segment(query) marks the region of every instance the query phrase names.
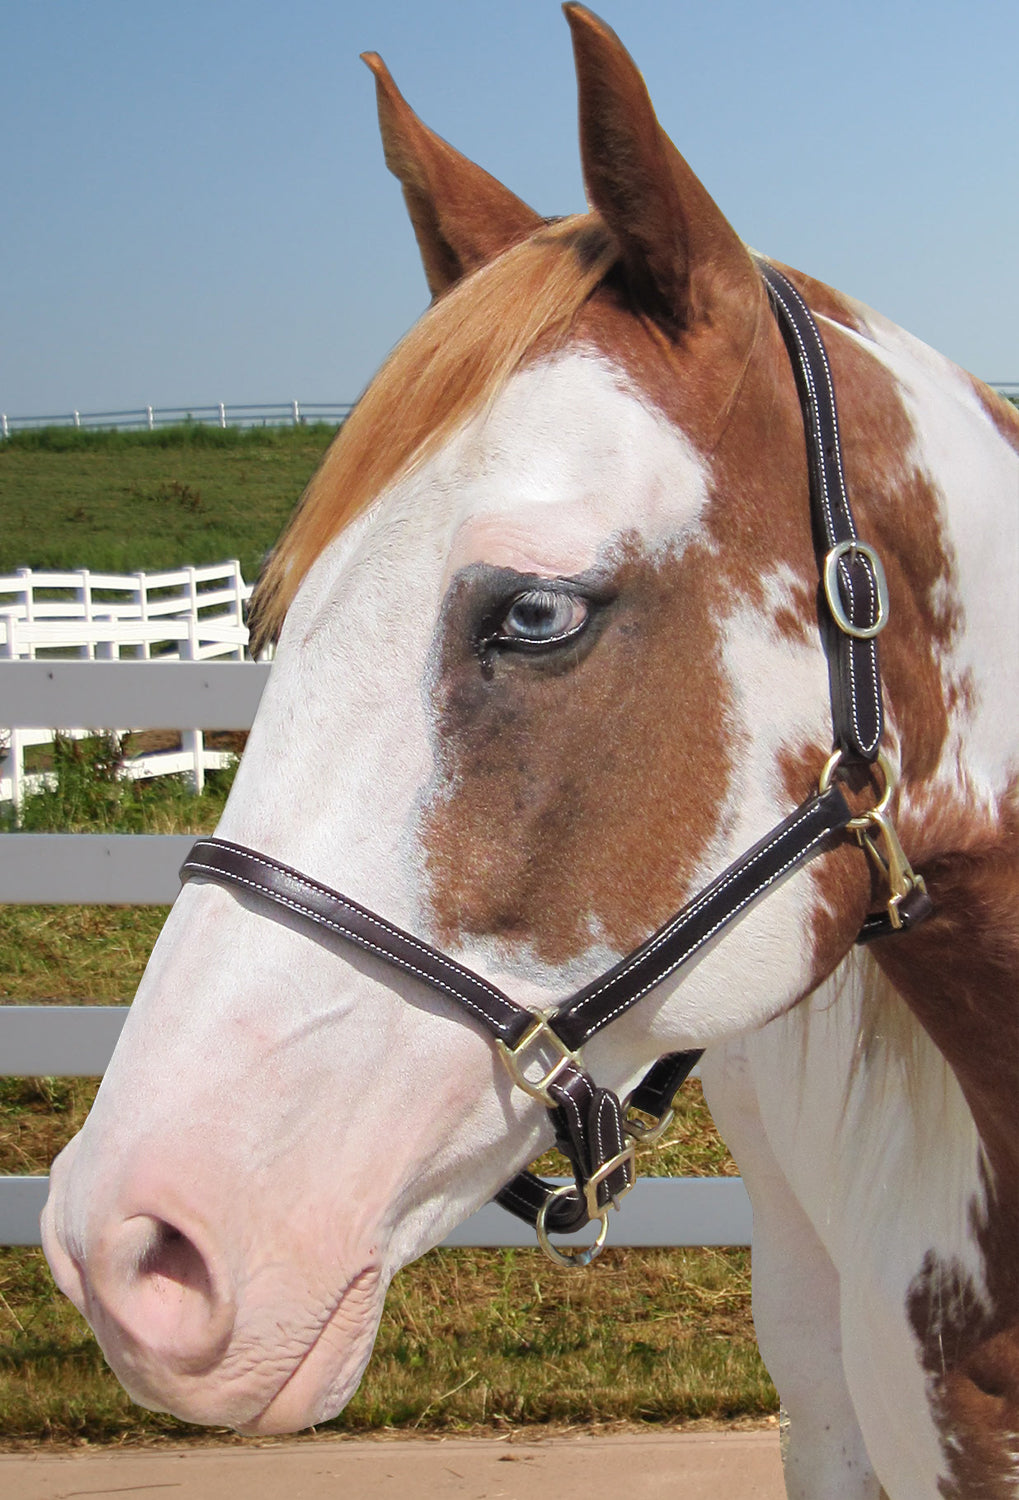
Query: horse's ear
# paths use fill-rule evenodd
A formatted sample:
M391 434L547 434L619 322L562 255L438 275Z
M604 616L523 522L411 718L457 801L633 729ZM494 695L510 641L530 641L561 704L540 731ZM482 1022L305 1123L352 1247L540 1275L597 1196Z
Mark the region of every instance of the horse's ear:
M400 93L382 59L375 52L361 55L375 77L380 128L387 166L400 181L423 260L429 288L436 297L462 277L528 235L543 222L538 214L480 167L470 161L424 125Z
M601 213L619 244L630 290L638 305L672 336L710 314L711 306L723 283L756 288L757 279L748 251L659 124L639 70L614 32L582 4L568 3L563 6L572 34L578 80L581 147L585 182L591 206Z

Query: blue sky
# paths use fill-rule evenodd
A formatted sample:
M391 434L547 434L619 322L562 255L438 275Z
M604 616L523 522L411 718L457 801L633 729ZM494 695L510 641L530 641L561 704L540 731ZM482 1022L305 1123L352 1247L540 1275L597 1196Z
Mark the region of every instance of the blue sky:
M372 82L357 53L377 49L426 121L546 214L583 207L575 128L575 93L568 30L555 0L328 0L149 0L2 0L0 7L0 127L3 230L0 234L0 408L12 415L215 402L351 400L426 303L425 286L397 184L385 170L377 137ZM641 65L664 125L740 233L751 243L861 297L987 379L1019 380L1019 88L1019 7L1007 0L772 0L602 0L600 9Z

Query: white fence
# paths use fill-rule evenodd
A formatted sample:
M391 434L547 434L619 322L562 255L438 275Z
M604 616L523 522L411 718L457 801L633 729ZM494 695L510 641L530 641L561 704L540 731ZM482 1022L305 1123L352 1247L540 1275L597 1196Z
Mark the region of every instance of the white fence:
M85 413L75 410L67 413L13 417L0 412L0 438L5 439L15 432L33 430L53 426L69 426L92 429L155 429L169 425L195 423L222 427L296 425L322 422L339 425L350 414L351 403L303 403L295 400L287 403L233 404L218 403L194 407L162 408L150 406L129 410Z
M304 403L295 400L287 403L231 404L219 403L189 407L163 408L150 406L122 411L92 412L73 411L64 413L15 417L0 412L0 441L13 433L55 426L70 426L87 429L157 429L164 426L191 423L226 427L297 425L322 422L339 425L348 417L352 409L352 403ZM991 387L1013 401L1019 401L1019 382L990 381Z
M245 659L249 637L243 611L253 589L244 580L237 559L220 564L153 573L109 574L84 569L60 572L22 569L0 578L0 659L25 661L70 656L88 660L150 659L154 654L165 660ZM222 768L230 759L226 752L206 748L201 729L183 728L180 748L135 756L125 764L124 775L134 779L184 772L201 791L206 770ZM19 808L24 793L46 783L46 772L27 773L24 754L29 747L52 742L52 724L13 726L5 717L0 699L0 722L6 732L0 747L0 801L11 800ZM89 732L78 724L66 731L77 738ZM94 716L82 722L95 728ZM138 727L128 723L120 732Z
M231 729L249 728L268 674L268 664L0 662L0 703L11 722L79 723L84 705L104 723L133 722L141 728L196 724ZM171 902L179 889L177 871L192 838L168 835L48 835L0 834L0 903L153 905ZM750 1243L751 1210L740 1178L641 1178L611 1226L611 1242L618 1245L740 1245ZM93 1076L103 1071L126 1015L126 1007L67 1005L57 997L47 1005L0 1006L0 1076ZM38 1216L48 1190L46 1177L0 1177L0 1244L38 1244ZM492 1204L487 1206L445 1240L446 1245L477 1246L533 1245L533 1231Z

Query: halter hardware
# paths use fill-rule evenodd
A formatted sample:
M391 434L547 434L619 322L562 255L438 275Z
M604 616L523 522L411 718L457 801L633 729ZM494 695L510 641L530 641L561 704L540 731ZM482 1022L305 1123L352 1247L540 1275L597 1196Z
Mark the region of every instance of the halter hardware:
M629 1097L624 1103L624 1116L623 1127L626 1133L631 1136L638 1148L652 1146L664 1137L675 1119L675 1109L670 1105L658 1117L631 1104Z
M495 1197L499 1203L535 1227L540 1246L558 1266L589 1265L606 1242L608 1210L634 1185L636 1148L657 1142L672 1123L672 1099L702 1053L694 1050L659 1057L623 1106L614 1092L597 1086L583 1067L580 1050L592 1036L677 972L768 891L831 845L836 836L850 830L890 885L888 909L866 918L858 943L910 929L933 910L924 882L909 865L888 812L897 783L897 771L881 749L883 707L876 640L888 617L888 591L881 563L873 548L857 539L845 482L831 373L817 324L793 284L770 264L757 262L792 362L806 432L811 514L828 612L821 635L828 658L835 749L822 771L818 790L720 874L641 945L546 1015L520 1005L488 980L339 892L259 852L220 838L198 839L181 868L181 880L198 877L241 888L313 929L341 937L453 999L492 1039L514 1083L548 1108L557 1143L570 1160L575 1182L558 1187L528 1172L517 1173ZM875 807L854 816L836 780L837 772L876 766L884 785ZM595 1219L600 1225L594 1242L586 1247L554 1246L549 1234L571 1234ZM536 1064L542 1075L527 1076Z
M899 775L896 766L883 751L879 751L875 763L883 782L882 790L876 806L867 813L851 817L845 826L849 830L855 832L869 826L870 813L875 813L884 818L886 814L899 781ZM818 785L820 794L825 794L834 783L837 770L848 769L845 754L841 749L836 749L826 762L820 775Z
M614 1174L624 1168L624 1183L616 1189L609 1188L609 1206L618 1210L619 1200L632 1190L635 1180L634 1170L637 1146L631 1141L609 1160L597 1168L584 1182L584 1199L590 1220L607 1213L607 1207L598 1204L598 1189L604 1183L609 1183Z
M876 808L869 811L861 820L863 825L854 829L857 839L888 883L891 895L886 908L893 929L899 932L905 925L903 904L914 892L927 897L927 888L923 877L914 872L900 842L894 825L886 813Z
M842 633L859 640L870 640L877 636L887 624L889 612L889 596L886 578L881 560L873 547L854 538L838 542L825 556L822 573L824 593L834 621ZM854 623L846 609L839 586L840 566L846 558L852 561L862 557L869 566L876 598L876 612L872 622L864 625Z
M579 1051L570 1050L550 1025L546 1015L534 1011L534 1022L515 1045L511 1046L500 1038L496 1043L498 1053L515 1084L550 1109L556 1109L558 1102L548 1090L571 1064L579 1069L581 1065ZM532 1045L546 1046L559 1055L557 1059L539 1079L529 1078L524 1071L523 1055Z
M850 817L845 829L855 834L858 844L865 850L888 885L890 894L884 915L868 917L858 940L864 942L909 928L931 913L932 906L923 877L915 873L904 851L889 811L899 780L898 770L884 752L878 752L876 767L883 779L883 788L877 804L863 813ZM824 793L831 785L836 773L844 763L843 751L837 749L823 767L818 789Z
M575 1190L569 1183L552 1192L539 1208L535 1224L536 1234L540 1248L553 1263L567 1269L581 1269L591 1264L604 1247L608 1232L608 1209L600 1209L589 1218L598 1220L599 1228L594 1242L587 1246L558 1246L552 1243L546 1221L549 1213L557 1203L568 1197Z

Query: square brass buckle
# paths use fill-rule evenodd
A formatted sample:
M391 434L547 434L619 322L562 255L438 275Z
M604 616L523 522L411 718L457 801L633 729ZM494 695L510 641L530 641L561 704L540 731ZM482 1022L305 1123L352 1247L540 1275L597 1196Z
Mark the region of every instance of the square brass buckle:
M610 1206L618 1209L620 1200L634 1185L636 1179L635 1166L636 1144L632 1141L615 1156L601 1166L584 1184L585 1203L589 1217L593 1220L605 1214ZM629 1179L621 1189L610 1194L610 1203L600 1207L597 1201L597 1191L599 1186L610 1178L622 1166L629 1167Z
M534 1023L512 1049L500 1039L496 1040L498 1051L514 1082L527 1093L551 1109L558 1106L549 1091L551 1086L571 1063L579 1066L580 1060L579 1053L572 1052L550 1026L545 1016L535 1011ZM539 1056L525 1057L525 1053L532 1047L546 1047L556 1056L550 1066ZM524 1071L529 1062L546 1069L539 1078L529 1078Z

